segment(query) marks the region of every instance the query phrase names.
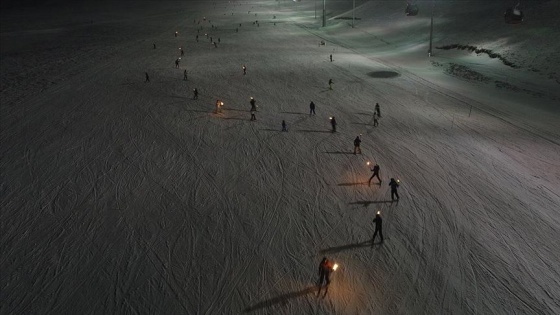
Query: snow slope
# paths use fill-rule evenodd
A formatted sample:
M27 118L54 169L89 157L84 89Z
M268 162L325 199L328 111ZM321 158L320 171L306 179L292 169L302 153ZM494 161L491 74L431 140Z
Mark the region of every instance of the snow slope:
M54 313L281 314L560 314L560 245L560 127L558 80L557 1L527 2L527 24L510 27L501 20L502 3L477 1L436 2L434 47L458 43L485 47L511 59L518 67L512 68L495 59L461 50L435 50L432 58L426 55L430 16L405 17L402 1L358 1L355 28L349 27L352 1L328 1L328 26L322 29L313 2L272 1L208 2L99 2L17 8L1 11L1 207L0 314ZM316 296L317 265L324 255L341 264L324 299ZM385 243L371 245L372 218L379 209L384 217ZM381 167L382 185L366 185L370 174L366 161L376 161ZM391 202L387 182L392 177L401 179L400 202ZM249 122L249 97L255 97L259 109L256 122ZM352 155L352 140L361 133L363 155ZM373 127L373 104L381 103L380 127ZM182 45L186 53L178 70L173 67ZM329 116L338 120L338 133L330 133ZM308 103L315 101L318 115L308 116ZM225 103L221 113L213 113L217 98ZM205 34L221 40L215 49ZM282 119L287 121L289 132L280 132ZM198 101L191 98L194 87L201 92ZM330 91L326 82L332 77L335 89ZM150 74L150 83L144 83L144 71ZM182 81L184 68L188 70L188 81Z

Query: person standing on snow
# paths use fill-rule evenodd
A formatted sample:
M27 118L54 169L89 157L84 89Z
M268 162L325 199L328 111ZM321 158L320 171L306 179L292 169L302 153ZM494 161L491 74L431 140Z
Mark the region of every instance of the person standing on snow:
M380 106L377 102L375 106L375 111L380 119L381 116L380 111Z
M215 113L217 114L221 112L221 107L222 103L221 100L218 99L216 102L216 109Z
M368 185L369 187L371 184L371 180L375 177L377 177L378 180L380 185L381 185L382 181L379 176L380 166L376 163L372 169L371 170L373 173L371 177L369 178Z
M318 271L319 277L318 283L317 284L319 288L318 295L317 293L318 296L323 286L324 283L326 288L325 295L328 291L328 287L330 283L330 275L333 270L333 264L325 257L324 256L322 260L320 263Z
M255 99L252 96L250 99L251 109L251 111L257 111L257 108Z
M330 62L332 62L333 61L332 54L330 54Z
M198 91L196 87L193 91L193 100L197 100L198 98Z
M242 68L243 70L243 75L246 75L246 67L244 64Z
M396 197L397 202L399 199L398 191L397 190L399 186L399 183L393 178L391 178L390 181L389 185L391 188L391 198L393 202L395 197Z
M333 80L331 79L330 78L328 82L329 86L329 90L333 90L332 86L333 84Z
M180 58L179 58L175 60L175 67L178 68L179 68L180 60Z
M147 72L145 72L145 83L150 82L149 76Z
M285 121L286 120L282 120L282 131L287 131L285 132L289 131L287 129L287 125Z
M336 127L337 123L334 116L330 118L332 119L331 120L332 132L335 133L336 131Z
M361 152L362 154L360 146L361 142L360 136L357 136L354 141L354 153L352 154L356 155L358 151L361 155Z
M186 81L187 79L187 71L185 68L184 73L184 79L182 79Z
M380 211L378 211L373 221L375 224L375 228L371 243L373 248L374 242L374 241L378 233L379 233L381 239L381 243L383 243L382 224L382 219L380 213Z
M315 105L313 101L312 100L309 106L310 107L310 111L309 115L311 116L312 114L315 115Z

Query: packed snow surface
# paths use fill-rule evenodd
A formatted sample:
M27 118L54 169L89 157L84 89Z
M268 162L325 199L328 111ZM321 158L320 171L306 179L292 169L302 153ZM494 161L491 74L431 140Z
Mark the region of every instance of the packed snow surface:
M504 1L435 1L432 57L428 57L431 1L418 1L419 15L406 17L404 1L358 1L352 22L352 1L327 1L327 27L321 27L322 1L81 1L9 8L1 11L1 158L0 313L5 314L241 314L560 314L560 30L558 1L521 2L526 21L517 25L503 23ZM318 264L324 256L339 264L326 295L317 295ZM385 241L371 244L375 212L382 211ZM367 183L371 172L367 162L380 164L382 184ZM400 201L391 202L388 179L400 179ZM374 103L381 104L379 126L373 127ZM256 121L250 121L250 96L257 101ZM353 139L360 134L362 154L353 155ZM332 133L328 117L337 117L337 133ZM309 115L309 102L316 103L316 115ZM288 132L281 132L281 121L286 120ZM477 53L461 46L489 50ZM215 113L217 99L225 104Z

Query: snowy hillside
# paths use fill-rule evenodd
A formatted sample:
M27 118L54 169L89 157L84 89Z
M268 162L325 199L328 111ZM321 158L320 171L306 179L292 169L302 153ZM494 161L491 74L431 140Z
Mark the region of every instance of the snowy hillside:
M49 3L10 7L1 11L1 87L0 314L65 313L258 314L560 314L560 168L559 1L521 2L527 20L521 25L504 24L502 11L510 4L502 1L435 1L433 57L427 57L431 1L417 1L421 12L415 17L404 16L404 1L357 1L353 29L351 0L327 1L327 27L321 27L322 1L157 1ZM339 264L326 295L315 286L319 263L324 255ZM383 218L384 243L371 242L377 210ZM371 172L367 162L379 163L382 184L368 183ZM399 201L391 201L389 178L400 179ZM360 134L362 154L353 155L353 140ZM256 121L250 121L250 97L256 99ZM379 127L373 122L374 104L380 103ZM502 57L468 51L468 45ZM309 115L309 102L316 103L316 115ZM330 118L337 120L337 133L331 132ZM225 104L215 113L217 99ZM282 119L289 131L281 132Z

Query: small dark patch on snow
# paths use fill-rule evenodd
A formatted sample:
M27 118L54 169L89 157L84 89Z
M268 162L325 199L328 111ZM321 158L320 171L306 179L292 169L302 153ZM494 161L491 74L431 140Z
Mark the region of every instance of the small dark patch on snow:
M392 78L400 76L400 74L396 72L392 71L374 71L368 73L368 76L376 78Z

